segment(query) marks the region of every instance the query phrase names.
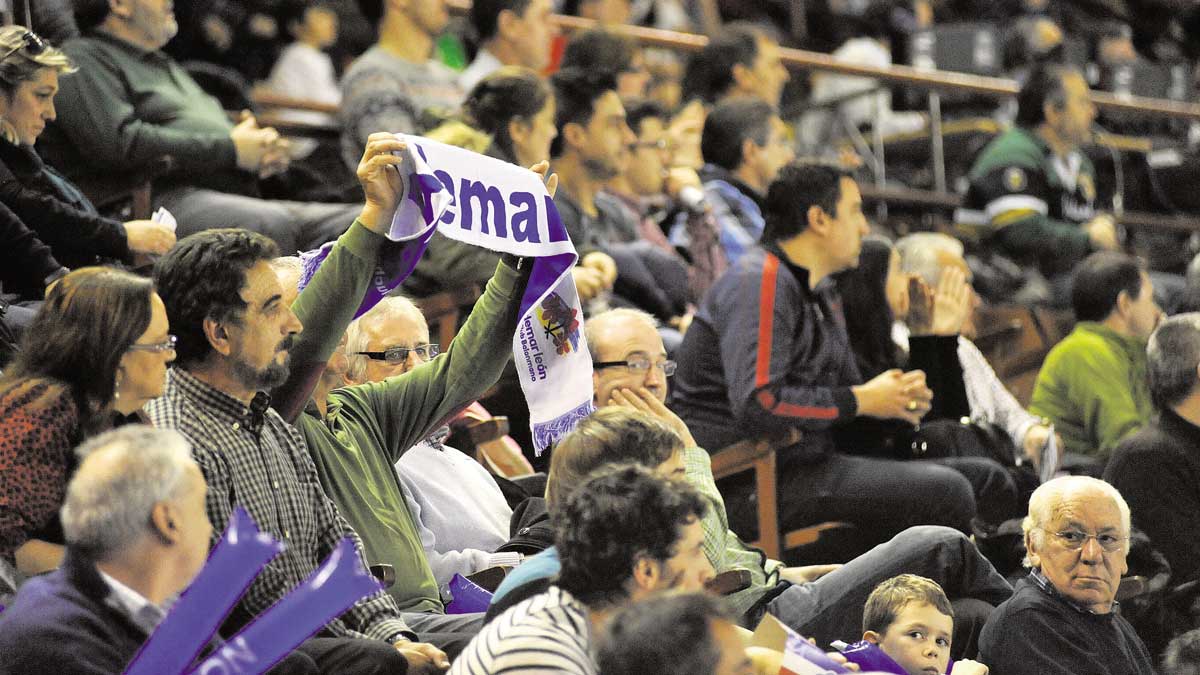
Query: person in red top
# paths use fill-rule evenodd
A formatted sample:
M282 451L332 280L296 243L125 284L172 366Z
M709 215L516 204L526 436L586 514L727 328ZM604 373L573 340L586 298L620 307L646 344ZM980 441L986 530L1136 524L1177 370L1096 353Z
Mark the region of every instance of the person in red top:
M0 499L0 555L26 576L58 568L63 556L63 535L58 515L68 481L75 468L73 448L85 439L121 422L163 391L167 364L174 359L174 337L170 335L165 308L150 280L120 270L98 267L77 269L54 284L24 337L19 353L0 381Z

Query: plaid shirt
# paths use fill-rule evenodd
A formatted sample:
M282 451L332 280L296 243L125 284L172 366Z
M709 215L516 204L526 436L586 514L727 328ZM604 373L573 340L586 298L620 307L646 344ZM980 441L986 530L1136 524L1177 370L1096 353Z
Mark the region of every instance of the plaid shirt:
M286 549L259 572L224 627L238 629L288 594L314 571L344 537L351 536L363 561L362 542L323 490L301 434L269 407L269 399L260 392L250 407L201 381L180 368L171 369L163 396L150 402L145 408L154 426L179 430L193 445L193 454L207 481L207 512L214 526L214 544L237 504L246 508L260 529L287 544ZM378 639L393 642L400 638L417 639L402 619L394 600L382 591L363 599L325 627L325 635Z

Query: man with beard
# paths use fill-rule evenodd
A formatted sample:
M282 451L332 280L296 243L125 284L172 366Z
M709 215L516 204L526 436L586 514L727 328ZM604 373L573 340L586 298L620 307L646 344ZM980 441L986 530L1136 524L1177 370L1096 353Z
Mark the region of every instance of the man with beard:
M274 410L265 391L284 383L289 373L289 352L303 329L270 263L279 252L262 234L223 228L185 237L156 267L156 282L178 341L178 366L171 371L162 397L147 404L146 411L154 425L179 430L189 441L208 485L207 512L217 531L222 530L235 506L244 506L260 528L288 546L252 583L226 621L224 634L233 634L305 580L345 537L351 537L362 558L362 542L323 490L302 435ZM364 598L299 647L324 672L353 673L395 672L430 673L448 668L447 656L432 645L420 643L391 596L380 592ZM307 288L335 313L342 303L353 309L361 295L332 302L329 285L352 284L355 274L368 278L400 194L397 179L387 173L403 159L392 154L403 147L393 139L375 137L369 144L358 172L367 200L358 219L343 235ZM330 342L304 335L305 358L327 359L341 333L339 328ZM336 322L327 316L311 318L318 338Z

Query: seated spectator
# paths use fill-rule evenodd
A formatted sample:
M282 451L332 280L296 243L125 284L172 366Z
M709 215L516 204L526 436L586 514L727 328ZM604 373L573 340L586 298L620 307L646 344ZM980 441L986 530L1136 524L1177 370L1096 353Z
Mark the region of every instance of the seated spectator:
M594 657L598 641L594 636L620 607L671 589L698 591L714 574L703 552L704 533L700 522L707 506L699 493L681 482L663 480L640 466L619 466L595 473L564 499L555 512L556 545L563 566L553 587L520 603L488 624L450 669L455 675L468 674L557 672L590 675L598 672Z
M53 256L49 246L45 244L6 206L0 201L0 309L0 321L11 333L11 337L0 337L0 370L6 365L15 351L15 345L31 322L48 286L69 272Z
M784 166L794 158L794 153L786 140L787 128L770 105L756 98L739 98L725 101L715 107L704 122L701 140L701 151L706 165L701 171L707 203L711 206L719 228L720 243L730 266L735 265L741 256L756 245L762 235L764 223L762 210L768 187ZM683 234L675 231L672 237L678 242Z
M1072 302L1077 323L1073 331L1049 352L1037 377L1029 412L1049 419L1063 439L1065 451L1083 455L1095 461L1098 475L1117 443L1146 424L1151 417L1152 405L1148 387L1146 341L1163 316L1154 299L1153 284L1137 260L1122 253L1102 252L1087 257L1076 271L1072 291Z
M616 82L616 91L622 101L645 97L650 80L650 74L641 50L637 44L630 38L603 28L594 28L573 34L565 46L560 68L569 68L613 77Z
M378 27L378 41L350 66L342 80L343 105L340 112L342 157L348 167L356 167L369 134L380 132L416 134L426 130L420 118L427 108L448 112L456 109L464 96L455 71L433 58L435 42L449 21L445 0L359 0L359 6L368 22Z
M863 609L863 640L876 645L910 675L940 674L948 672L955 619L955 613L942 588L932 580L912 574L903 574L884 581L873 589ZM960 675L988 675L988 667L971 660L956 660L953 665L954 672Z
M160 50L178 30L170 5L145 10L134 22L126 5L114 10L106 0L76 0L76 18L85 36L67 42L62 48L80 71L62 80L57 111L61 116L48 127L38 147L48 161L74 179L121 176L144 169L164 156L171 157L173 172L155 183L155 203L168 209L178 221L178 236L232 224L266 235L286 252L315 248L343 233L359 206L260 199L260 178L275 176L288 169L288 144L275 129L259 127L253 116L244 115L236 125L230 121L218 100L206 94L182 67Z
M64 53L21 26L8 26L0 30L0 50L6 55L0 61L0 116L3 120L3 140L0 144L0 199L46 243L62 263L73 268L109 261L129 263L166 252L175 241L175 232L170 226L145 220L122 222L101 216L90 201L69 181L44 163L33 149L47 122L55 119L54 97L58 90L59 75L75 73L70 60Z
M1119 249L1114 220L1110 215L1096 212L1095 168L1080 147L1089 140L1096 113L1084 75L1070 67L1048 66L1032 72L1018 94L1018 111L1015 126L988 144L974 162L969 174L970 186L964 199L964 207L955 216L961 222L981 227L991 247L1021 264L1040 271L1051 284L1051 295L1046 299L1063 306L1068 303L1070 274L1091 251Z
M1177 637L1169 644L1163 657L1163 667L1161 671L1164 675L1200 675L1200 629L1194 629Z
M603 408L591 420L616 420L605 406L633 407L664 422L682 438L685 478L709 500L711 509L705 516L706 553L718 573L741 569L751 572L750 586L726 598L743 626L755 627L766 611L822 645L855 633L862 621L859 610L874 584L906 571L938 579L952 594L957 617L955 652L958 656L975 653L975 637L993 605L1007 598L1012 591L963 533L944 527L913 527L842 566L784 567L781 562L767 559L731 531L725 502L715 484L707 451L697 445L684 423L664 405L667 394L666 360L661 369L650 362L667 357L651 316L634 310L617 309L594 316L586 325L588 342L597 363L594 379L596 403ZM615 461L622 443L594 443L609 449L592 449L593 461ZM535 556L509 577L525 576L541 556ZM646 449L653 444L642 441L636 444ZM644 359L647 368L632 367ZM561 445L556 453L568 454Z
M457 449L444 445L450 429L443 425L409 448L400 448L394 465L404 491L405 504L394 506L396 513L379 519L418 532L424 555L439 587L448 583L455 573L467 576L491 567L518 565L521 556L511 553L491 553L506 542L512 511L495 480L481 464ZM439 345L430 342L429 330L419 308L403 297L387 297L349 326L345 348L348 369L345 380L354 385L377 385L393 389L401 382L411 383L415 376L403 376L438 356ZM459 350L465 345L475 358L464 367L471 369L469 378L464 370L461 380L488 383L481 370L488 358L478 347L471 348L473 333L463 330L454 341ZM486 346L496 349L493 360L502 366L509 346L502 328L488 325L483 334L496 336ZM449 381L458 379L449 368L443 376ZM354 387L334 395L344 400ZM410 388L402 398L409 401L415 396ZM446 397L447 402L458 402L458 394ZM483 311L486 306L478 301L476 307ZM379 396L381 406L390 400ZM474 327L475 321L463 327ZM445 365L445 358L436 365Z
M337 42L338 16L332 7L310 0L287 0L280 8L280 23L294 41L283 48L265 83L267 89L283 96L332 105L341 104L341 94L332 59L325 51ZM333 121L329 114L313 111L285 111L286 119L315 124L327 124Z
M117 269L94 267L76 270L54 283L23 340L18 354L0 381L0 497L0 555L27 576L58 568L62 560L64 539L58 515L70 475L76 466L70 450L86 438L120 423L141 409L142 405L162 393L167 364L174 359L175 336L170 335L167 312L151 281Z
M616 196L639 218L644 221L642 231L653 237L655 243L666 250L673 250L663 231L670 228L672 222L678 222L680 239L678 243L687 253L691 303L698 302L710 286L725 270L727 262L718 240L718 229L710 208L705 204L700 178L694 169L675 165L675 153L668 135L669 116L665 108L651 100L627 100L627 122L637 136L626 171L609 181L606 190Z
M729 25L713 36L703 48L690 58L683 80L683 101L698 99L712 106L729 97L743 96L760 98L778 111L784 86L791 77L781 60L778 43L763 32L747 25Z
M550 61L551 42L557 35L557 30L549 20L553 4L548 0L482 0L472 3L469 16L471 26L479 43L479 49L470 65L458 77L457 83L462 91L469 92L485 77L504 66L520 66L539 73L546 69Z
M1120 615L1115 599L1122 575L1128 570L1126 559L1130 540L1130 510L1119 492L1108 483L1086 476L1067 476L1044 483L1033 494L1023 526L1029 575L1017 583L1013 597L999 606L985 625L980 638L980 660L988 665L994 675L1100 674L1154 674L1152 658L1128 621Z
M721 601L707 594L687 593L653 597L631 605L616 614L597 654L599 669L605 675L640 675L651 672L661 675L775 675L780 672L779 657L762 648L745 648L734 619Z
M779 521L789 529L832 520L853 523L863 535L863 543L879 543L912 525L935 524L965 529L977 512L969 481L949 468L848 455L871 453L867 448L839 448L833 430L860 416L917 423L931 409L931 394L921 371L888 370L865 383L851 355L834 285L826 277L857 265L862 238L868 232L858 187L851 177L829 166L793 164L784 168L767 193L762 247L747 253L708 293L683 341L672 404L702 447L716 451L745 439L802 435L800 442L779 452ZM753 518L752 482L736 481L725 493L735 531L748 535Z
M978 296L972 291L971 308L957 341L957 354L972 420L986 421L1003 429L1013 441L1024 461L1029 463L1037 470L1041 469L1044 449L1049 438L1050 428L1039 418L1024 409L996 374L980 350L972 341L976 335L975 310L979 304ZM928 232L911 234L898 240L895 247L900 256L901 272L919 277L931 288L937 287L944 273L952 269L960 269L969 275L961 242L945 234Z
M549 159L551 142L557 133L554 123L555 106L550 86L534 72L524 68L504 66L482 79L468 94L461 107L459 119L449 120L427 134L428 138L528 167ZM439 291L486 283L495 267L497 256L492 251L453 240L436 231L425 253L413 273L404 283L404 290L414 297L423 297Z
M1116 487L1130 503L1135 526L1149 536L1155 548L1165 556L1170 566L1173 586L1195 580L1200 572L1200 549L1192 538L1181 536L1196 508L1200 507L1200 468L1195 449L1200 433L1200 379L1197 374L1200 363L1200 314L1183 314L1166 319L1152 334L1146 351L1149 376L1149 392L1157 414L1139 431L1118 442L1104 473L1105 479Z
M862 379L869 380L890 369L902 369L923 372L934 399L922 423L950 420L955 424L970 413L962 369L957 353L959 333L971 309L972 293L961 268L943 274L935 291L900 272L900 256L885 239L870 236L863 241L858 266L835 275L850 343ZM858 418L835 429L835 444L850 451L874 450L887 458L937 462L961 472L973 485L979 517L987 523L997 524L1021 516L1023 509L1015 482L993 457L973 455L957 447L931 447L928 456L938 459L922 460L911 451L911 426L902 421ZM908 346L903 352L892 337L898 320L905 329Z
M368 401L353 401L329 424L308 415L289 425L302 408L371 281L385 230L389 225L400 197L389 167L401 164L404 144L383 133L369 142L357 172L367 200L356 223L344 234L291 307L270 263L279 252L268 238L242 230L213 230L183 239L156 267L156 280L178 341L180 364L170 372L163 395L145 406L154 425L179 430L190 442L209 487L208 508L211 522L226 523L235 506L244 506L261 529L289 545L250 586L223 625L228 633L235 633L306 578L342 539L352 537L364 566L386 557L372 548L370 556L344 513L361 525L376 524L375 515L360 505L388 488L400 500L389 459L363 438L379 443L387 430L413 435L396 446L406 448L425 435L440 413L436 410L403 411L397 405L386 406L386 419L364 419L373 409ZM470 623L470 618L449 621L424 607L403 614L394 597L381 591L361 599L299 648L325 672L433 671L448 664L444 652L430 644L417 642L419 632ZM373 546L400 548L397 558L421 552L419 541L364 531ZM333 502L323 486L339 485L354 501ZM463 637L459 632L427 633L449 646ZM428 590L432 577L405 580ZM394 549L387 549L386 562L392 565ZM326 458L339 462L334 475ZM338 423L344 420L357 424L353 430ZM301 334L304 319L310 330Z

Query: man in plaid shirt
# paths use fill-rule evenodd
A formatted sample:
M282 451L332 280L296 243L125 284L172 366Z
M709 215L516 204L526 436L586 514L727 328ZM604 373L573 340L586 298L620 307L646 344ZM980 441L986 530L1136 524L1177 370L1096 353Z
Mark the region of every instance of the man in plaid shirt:
M237 504L246 507L260 528L288 544L285 550L262 570L226 621L224 634L240 629L303 582L344 537L352 537L362 558L362 542L323 490L301 434L272 409L266 391L284 383L289 373L289 353L303 327L288 305L270 262L279 253L273 243L261 235L243 230L211 230L183 239L159 264L155 278L178 339L177 360L162 396L145 407L154 425L180 430L189 440L208 484L207 503L209 517L219 531ZM381 591L361 600L297 649L311 658L322 672L352 673L403 672L438 672L449 667L445 654L432 645L419 643L392 599ZM360 216L342 236L309 286L318 287L339 282L338 269L371 269L402 188L394 167L403 160L393 153L404 146L383 133L369 143L358 171L367 199ZM358 297L346 301L357 306Z

